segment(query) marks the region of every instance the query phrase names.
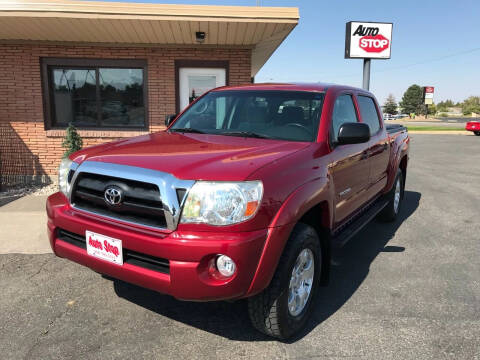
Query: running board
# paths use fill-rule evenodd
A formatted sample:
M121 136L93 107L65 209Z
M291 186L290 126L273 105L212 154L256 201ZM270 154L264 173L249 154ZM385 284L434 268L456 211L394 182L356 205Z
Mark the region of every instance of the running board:
M355 235L366 225L382 211L387 205L388 201L384 199L379 199L377 203L373 205L343 230L339 233L333 236L331 244L335 248L341 248Z

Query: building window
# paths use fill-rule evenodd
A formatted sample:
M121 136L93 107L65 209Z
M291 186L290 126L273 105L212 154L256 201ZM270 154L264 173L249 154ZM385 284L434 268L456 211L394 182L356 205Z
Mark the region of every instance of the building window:
M135 130L147 128L146 64L145 60L105 60L83 59L61 59L43 58L42 63L42 69L44 93L46 128L65 128L70 123L81 129L99 128L104 129L130 129Z

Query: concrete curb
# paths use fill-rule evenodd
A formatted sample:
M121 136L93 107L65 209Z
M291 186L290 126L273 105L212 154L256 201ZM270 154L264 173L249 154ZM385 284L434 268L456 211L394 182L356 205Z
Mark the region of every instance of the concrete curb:
M424 131L412 130L408 130L409 134L430 134L449 135L467 135L465 136L471 135L476 136L472 133L467 131L446 130L432 131Z

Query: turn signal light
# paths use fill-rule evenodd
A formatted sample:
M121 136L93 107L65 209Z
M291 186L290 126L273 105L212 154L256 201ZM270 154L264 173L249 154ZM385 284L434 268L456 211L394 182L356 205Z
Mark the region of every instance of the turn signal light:
M259 203L257 202L259 201L249 201L247 204L245 211L244 216L249 217L253 215L256 211Z

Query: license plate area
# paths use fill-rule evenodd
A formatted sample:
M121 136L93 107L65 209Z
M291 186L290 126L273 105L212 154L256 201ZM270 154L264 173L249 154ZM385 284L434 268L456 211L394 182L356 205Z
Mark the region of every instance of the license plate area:
M123 265L123 261L122 240L113 238L93 232L86 230L86 240L87 254L94 257L107 261L111 262L118 265Z

